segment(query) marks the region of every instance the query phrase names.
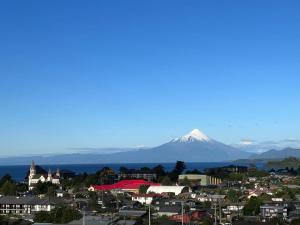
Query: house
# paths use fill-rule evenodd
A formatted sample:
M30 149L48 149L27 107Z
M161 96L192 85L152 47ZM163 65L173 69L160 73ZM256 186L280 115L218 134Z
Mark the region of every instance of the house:
M63 198L65 196L66 192L64 190L60 189L59 188L56 192L56 197L61 198Z
M300 218L300 203L297 202L293 204L293 208L292 206L291 209L288 214L289 220L292 220Z
M228 211L232 212L236 212L243 211L241 210L245 207L242 205L228 205L226 209Z
M174 195L178 195L182 193L190 192L190 191L189 187L183 186L155 186L151 185L147 190L147 193L154 193L158 194L169 193L173 193Z
M154 198L158 198L162 196L159 194L135 194L133 195L132 196L132 201L135 202L141 202L139 203L144 204L148 205L151 204Z
M42 173L37 173L36 167L34 161L32 161L28 177L28 186L29 190L33 190L37 183L42 182L42 183L47 182L51 182L51 183L59 185L60 183L60 173L58 168L55 174L52 174L50 169L49 168L48 174Z
M260 212L262 219L283 218L284 219L286 219L288 215L288 204L286 203L276 203L272 202L270 203L266 203L260 206Z
M156 214L159 216L170 216L177 215L181 213L181 208L183 208L179 205L162 205L158 206L155 206L155 210L158 212Z
M201 195L196 196L196 199L200 202L217 202L222 201L224 200L226 196L224 195L218 195L216 194L214 195L203 194Z
M108 185L91 185L88 190L91 191L106 191L121 190L127 192L137 193L139 192L139 188L144 185L147 186L158 186L161 184L146 181L144 180L138 179L140 180L122 180L114 184Z
M142 170L130 169L132 170L120 171L119 176L119 180L128 179L143 179L149 181L156 181L157 179L157 173L152 170Z
M178 176L180 177L178 178L180 183L184 181L186 179L192 183L194 185L208 186L211 185L218 185L222 183L222 180L218 178L209 176L208 175L198 174L183 174Z
M173 221L180 222L182 222L186 224L191 222L192 221L197 220L201 220L207 214L205 210L198 210L188 213L179 214L170 216L169 219Z
M22 215L27 214L31 214L35 212L44 211L51 211L56 205L61 204L65 204L65 203L62 199L52 198L40 198L32 196L19 197L13 196L4 196L0 197L0 214L18 214Z
M157 215L162 216L167 216L169 217L174 216L176 217L173 218L175 222L177 217L175 215L179 215L184 207L185 206L189 206L190 209L195 207L195 202L191 201L186 201L178 199L156 199L152 201L152 205L155 210L156 212L157 210Z

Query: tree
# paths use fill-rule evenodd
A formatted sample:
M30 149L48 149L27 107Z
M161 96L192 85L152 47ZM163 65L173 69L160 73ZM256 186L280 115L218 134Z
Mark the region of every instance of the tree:
M2 177L0 180L0 188L3 184L4 185L5 182L8 181L13 182L13 181L10 175L8 174L6 174L3 176Z
M150 171L150 168L148 167L143 167L139 169L142 170L140 171L146 172Z
M119 172L122 173L126 173L130 170L129 169L123 166L119 168Z
M177 174L178 175L180 175L186 168L185 163L182 161L177 161L174 170L173 168L173 172Z
M161 165L159 165L157 166L152 169L156 174L158 179L166 175L166 173L164 167Z
M213 225L213 224L212 220L208 218L204 218L202 224L203 225Z
M8 180L2 185L1 189L1 193L4 195L16 195L16 189L17 191L16 185L15 183L9 180Z
M61 223L63 224L68 223L73 220L77 220L81 218L82 216L78 211L68 206L59 206L61 207L57 207L50 211L51 212L42 211L35 213L34 217L34 221L40 223Z
M114 183L115 179L115 175L116 177L114 170L108 167L106 167L102 168L100 171L99 170L96 174L98 178L99 182L96 183L100 184L110 184Z
M201 172L197 169L193 169L195 170L188 170L184 173L187 174L201 174Z
M230 189L227 194L227 197L230 202L234 203L238 202L240 194L239 192L232 189Z
M168 174L168 175L171 180L171 181L176 182L178 180L178 176L184 171L186 167L184 162L182 161L177 161L175 166L171 173Z
M299 219L295 219L291 221L290 225L300 225L300 217Z
M250 199L245 205L243 209L243 211L244 215L249 216L251 216L258 215L260 211L260 207L262 203L262 200L260 198L256 197L251 197Z
M58 188L58 186L57 185L50 182L38 182L34 190L36 194L46 194L50 196L54 196L55 192Z
M149 185L141 185L139 189L139 193L142 194L148 193L147 192L148 187L149 189Z
M35 222L44 223L51 223L52 221L52 219L50 213L45 211L41 211L34 214L34 220Z
M190 187L191 185L191 184L190 180L186 177L184 177L184 178L181 182L182 185Z
M164 185L171 185L172 183L171 178L170 180L169 176L164 176L161 181L161 184Z

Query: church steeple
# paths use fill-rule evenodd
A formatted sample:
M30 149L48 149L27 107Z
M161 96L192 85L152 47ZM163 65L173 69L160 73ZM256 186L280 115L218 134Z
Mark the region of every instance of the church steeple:
M51 181L52 180L52 176L51 169L49 167L48 174L47 181Z
M56 176L59 177L60 177L60 172L58 168L57 167Z
M29 176L31 176L31 177L35 175L36 175L36 169L34 161L33 160L30 168L30 172Z

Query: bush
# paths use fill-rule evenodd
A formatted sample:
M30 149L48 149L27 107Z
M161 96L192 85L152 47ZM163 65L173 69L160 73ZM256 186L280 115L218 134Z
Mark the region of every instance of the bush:
M76 210L70 207L62 206L63 207L58 207L54 209L49 212L41 211L42 212L37 212L34 216L34 221L40 223L60 223L65 224L71 222L71 221L80 219L82 216L79 211Z

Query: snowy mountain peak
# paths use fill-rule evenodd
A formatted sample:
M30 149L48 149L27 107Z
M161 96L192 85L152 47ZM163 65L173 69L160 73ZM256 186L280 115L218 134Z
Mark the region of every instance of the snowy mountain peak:
M179 138L174 139L173 141L176 142L174 141L183 142L190 142L195 141L208 142L212 140L206 135L204 133L197 129L193 129L191 132Z

